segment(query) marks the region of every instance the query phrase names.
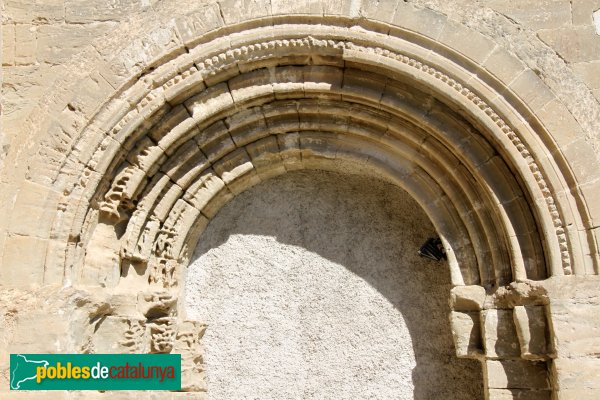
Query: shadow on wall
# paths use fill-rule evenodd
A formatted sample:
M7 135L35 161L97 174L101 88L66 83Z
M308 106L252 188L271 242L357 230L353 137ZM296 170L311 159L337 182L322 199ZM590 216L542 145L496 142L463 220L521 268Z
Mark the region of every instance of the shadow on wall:
M288 346L283 363L274 362L272 366L285 376L286 363L314 361L327 364L326 368L335 369L337 354L327 346L350 345L349 361L362 356L361 351L397 353L403 364L391 368L380 354L364 356L372 363L351 366L318 381L320 386L328 386L333 392L295 394L294 398L347 398L431 399L435 398L476 399L484 398L480 362L456 358L450 332L448 297L451 286L448 265L418 257L417 249L435 230L425 214L407 193L393 185L370 178L319 171L302 171L287 174L262 183L246 191L227 204L211 222L201 237L189 270L186 285L186 311L188 315L208 322L207 341L227 340L231 327L250 323L235 320L253 317L256 308L266 308L269 315L285 314L290 317L268 322L256 317L263 330L282 329L283 337L273 339L267 331L257 346L266 345L275 356L277 346ZM244 374L244 363L255 356L231 354L248 350L243 346L237 349L207 342L207 352L229 352L234 369L229 375ZM352 335L335 338L320 337L328 332L306 327L311 324L327 325L337 318L337 329L353 329L356 341ZM207 354L209 393L218 391L212 385L226 385L227 378L215 377L217 367ZM381 376L384 371L388 376L385 390L373 384L370 391L362 391L371 376ZM352 380L363 386L360 393L335 394L335 390L352 391L354 386L346 380ZM406 387L410 393L390 393L395 386ZM210 330L230 330L210 340ZM324 350L331 353L322 359L310 354ZM299 385L307 388L315 382L303 382L300 376ZM257 368L267 369L270 363L263 360ZM401 370L410 364L404 382ZM346 278L340 276L340 266L345 267ZM290 291L284 294L272 294L270 290ZM236 380L243 386L243 376L236 376ZM343 360L346 350L341 349L339 359ZM386 350L386 340L395 347ZM405 339L400 332L403 328L408 332ZM321 348L310 343L321 340ZM272 324L287 324L285 329ZM234 388L227 396L236 395ZM329 313L328 317L313 314ZM238 340L247 340L243 333Z

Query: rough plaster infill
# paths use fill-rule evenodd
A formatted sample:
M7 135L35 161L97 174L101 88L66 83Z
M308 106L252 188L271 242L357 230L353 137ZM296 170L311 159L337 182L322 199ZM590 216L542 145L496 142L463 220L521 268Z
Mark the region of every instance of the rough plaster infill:
M419 258L416 253L419 245L435 231L427 217L407 193L389 184L366 178L314 171L291 173L259 185L242 194L222 209L203 234L187 276L185 304L187 316L206 322L209 326L203 339L209 399L430 399L435 398L482 399L481 370L477 361L456 359L450 334L447 299L450 288L448 266Z

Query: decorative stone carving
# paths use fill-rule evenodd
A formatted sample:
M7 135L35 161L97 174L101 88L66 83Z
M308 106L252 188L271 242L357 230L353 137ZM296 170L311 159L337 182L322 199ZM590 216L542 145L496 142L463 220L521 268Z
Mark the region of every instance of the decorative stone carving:
M118 343L122 346L129 349L129 352L133 353L137 353L145 351L145 329L146 331L145 321L141 320L131 319L125 319L128 325L128 329L123 333L123 339Z
M161 318L155 319L148 323L150 339L151 341L150 352L155 353L169 353L173 348L176 331L177 330L175 318L165 317Z
M148 283L152 285L153 284L157 284L165 288L168 288L176 286L177 280L176 274L176 270L178 263L176 260L165 259L163 258L159 258L157 259L153 259L150 266L148 274Z
M182 354L182 389L186 391L206 391L206 384L204 379L203 356L203 349L201 344L201 340L206 329L206 325L196 321L182 321L179 325L174 347L172 352Z
M118 221L122 218L120 211L121 208L128 209L132 209L134 206L131 201L139 187L140 183L145 177L145 172L133 166L127 166L116 176L112 186L104 196L104 200L100 205L100 209L101 213L107 215L110 219Z
M174 307L177 305L177 299L174 294L167 292L139 292L137 300L138 310L147 318L153 318L170 316L174 315L175 311Z
M154 243L154 254L159 257L171 259L173 258L172 250L173 244L173 240L177 233L174 229L163 225L160 229L157 236L156 240Z

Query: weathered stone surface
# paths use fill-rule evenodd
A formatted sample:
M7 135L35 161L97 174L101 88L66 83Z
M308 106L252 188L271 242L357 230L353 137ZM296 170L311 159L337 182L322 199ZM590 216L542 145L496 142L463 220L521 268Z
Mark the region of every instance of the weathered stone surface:
M545 308L541 306L515 306L513 312L513 316L517 333L521 347L521 354L523 358L530 359L543 359L547 357L550 352L549 345L547 338L549 335L547 324Z
M439 12L426 8L416 8L413 4L401 2L398 2L392 22L394 24L416 32L422 33L431 38L437 38L441 33L447 21L447 17Z
M489 3L490 7L527 27L532 30L561 28L570 26L571 21L571 3L567 0L544 0L533 2L523 2L515 3L504 0L494 0Z
M484 346L486 357L494 358L520 357L520 347L513 319L513 314L512 310L507 310L490 309L482 311L482 321Z
M38 353L62 353L79 352L82 345L87 341L89 333L103 316L111 312L111 307L105 298L86 291L69 288L60 288L56 286L43 286L33 290L13 289L3 290L0 295L2 301L0 302L1 312L0 324L3 328L0 332L0 346L3 356L0 362L1 376L8 378L8 354L29 351ZM49 339L42 341L42 336Z
M3 112L2 117L6 133L14 132L16 127L10 121L23 123L22 122L44 93L46 85L50 82L54 82L58 76L65 72L65 66L48 66L28 65L30 66L10 67L3 67L3 82L2 86L3 104Z
M221 84L213 87L209 88L204 92L196 96L185 102L185 105L194 119L199 122L203 122L210 116L222 111L222 109L232 104L234 100L226 84Z
M471 286L457 286L452 289L450 297L450 305L453 310L458 311L475 311L482 310L486 294L485 289L481 286L473 285Z
M95 72L81 82L77 92L74 97L69 103L70 107L67 109L74 109L79 113L81 113L90 118L99 107L98 100L108 98L114 89L100 73Z
M517 93L519 97L533 108L537 110L540 109L555 98L555 96L534 71L526 69L512 82L511 82L509 87Z
M585 183L580 186L580 190L585 194L586 198L595 199L600 193L600 179L594 179L589 182ZM594 224L600 222L600 217L595 217L600 214L600 206L599 202L591 201L589 207L591 214L594 215L593 220ZM583 168L585 168L582 161L577 163Z
M488 384L490 388L529 389L549 389L549 377L547 367L545 362L538 362L519 360L510 360L502 361L486 360L486 367Z
M92 335L88 350L97 353L137 353L145 350L147 338L145 336L145 321L140 319L132 319L125 317L104 316L95 321L94 334Z
M7 19L12 20L18 23L52 23L61 22L64 18L64 0L43 0L39 1L31 0L8 0L4 2L6 16L2 18L4 23L6 17L9 17Z
M130 15L137 12L145 12L149 10L152 4L156 3L156 0L136 0L130 1L118 0L105 4L91 2L87 2L79 0L64 0L64 9L66 22L80 24L91 23L101 21L119 21L125 19Z
M2 32L2 65L4 66L15 65L15 25L5 25L3 24L1 28Z
M500 47L496 47L483 64L484 67L490 71L493 75L507 83L509 83L526 69L526 65L520 61L515 59L513 55Z
M281 135L277 135L278 144L283 162L287 170L301 169L303 165L301 157L300 144L299 139L300 135L297 133L291 133L293 134Z
M269 136L247 146L246 149L258 174L263 180L286 172L286 170L282 159L279 152L279 148L276 137L272 136Z
M594 26L587 26L574 29L562 29L543 31L538 33L539 37L546 43L553 48L565 59L569 62L580 62L597 60L597 56L600 52L600 44L598 44L597 35Z
M579 63L573 65L574 70L586 83L591 90L596 90L600 89L600 61L595 61L591 62L587 62Z
M480 312L457 312L453 311L450 318L451 326L455 348L458 357L473 358L477 358L483 356L483 346L481 334Z
M209 4L192 14L183 16L176 19L176 26L184 43L188 44L198 39L199 36L204 33L212 30L224 24L218 4Z
M478 63L484 63L493 51L495 47L489 39L481 34L469 31L458 23L446 22L442 32L439 37L440 43L461 53L468 58ZM444 54L446 50L440 47L437 52ZM469 40L467 43L464 39L465 36L469 36Z
M52 64L59 64L67 60L75 54L82 51L94 38L104 35L116 27L114 22L101 23L86 25L42 25L37 28L37 44L35 56L37 61ZM60 46L55 45L60 42Z
M177 298L173 294L166 292L142 292L138 294L137 305L139 311L147 318L153 318L169 316L173 314L177 302Z
M14 60L16 65L28 65L36 63L37 37L37 28L34 26L25 24L27 25L15 25L14 43L15 47L14 54Z
M58 205L58 201L60 194L56 192L36 184L27 182L20 190L16 200L19 206L15 208L8 221L10 231L22 236L32 236L40 238L48 238L47 235L54 221L55 211Z
M86 247L85 258L81 279L87 285L91 286L96 285L112 287L117 285L120 275L119 250L117 247L118 239L114 226L108 223L100 222L97 227L94 235Z
M560 390L573 389L592 392L597 394L600 389L600 382L598 379L598 371L600 371L600 360L596 358L562 358L554 360L554 366L557 376L557 388Z
M174 343L173 352L182 354L182 389L186 391L198 392L201 391L206 391L205 375L203 367L203 348L201 344L201 340L206 330L206 325L195 321L183 321L178 328Z
M36 237L15 235L6 237L4 241L3 264L0 270L0 276L2 283L14 287L28 287L41 284L43 279L43 266L45 262L47 241Z
M236 23L249 17L249 18L261 16L270 15L270 3L252 0L224 0L218 3L225 23L228 24Z
M172 351L177 328L175 318L162 317L154 319L148 324L150 341L150 347L149 351L152 353L168 353Z
M573 355L593 355L600 352L600 324L597 320L596 317L600 311L600 304L567 300L553 302L550 307L556 341L555 346L558 354Z
M597 0L582 0L573 2L572 7L572 17L574 25L586 25L588 26L593 23L593 16L594 12L598 10L600 6Z
M213 168L223 181L234 194L239 194L242 189L240 188L246 188L246 184L250 186L259 182L259 179L252 163L245 149L238 149L227 156L213 166Z
M558 390L556 391L560 399L573 400L581 399L586 400L590 400L597 399L599 394L600 394L600 390L596 389L564 389L562 390Z
M510 400L514 399L525 400L550 400L552 395L551 390L540 390L518 389L489 389L488 393L489 397L488 396L489 400Z
M390 22L393 18L397 7L397 2L391 1L387 2L361 2L360 14L368 18L372 19L386 22Z

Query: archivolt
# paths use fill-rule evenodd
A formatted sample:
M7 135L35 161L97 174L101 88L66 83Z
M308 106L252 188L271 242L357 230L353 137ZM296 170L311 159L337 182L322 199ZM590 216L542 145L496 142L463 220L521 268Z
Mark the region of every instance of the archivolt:
M121 268L148 266L145 277L151 285L173 286L178 266L185 263L206 223L228 199L261 180L298 168L347 169L389 180L408 190L429 214L446 245L454 284L479 284L490 288L521 279L541 279L554 274L583 273L583 260L590 252L588 236L567 235L569 223L581 224L581 206L569 191L570 181L549 155L550 138L524 105L503 89L497 80L445 48L443 56L402 37L389 37L368 30L301 24L258 27L202 43L147 72L103 107L90 123L56 179L75 183L54 226L54 234L69 243L65 265L72 265L83 283L116 284ZM553 193L568 193L558 200Z

